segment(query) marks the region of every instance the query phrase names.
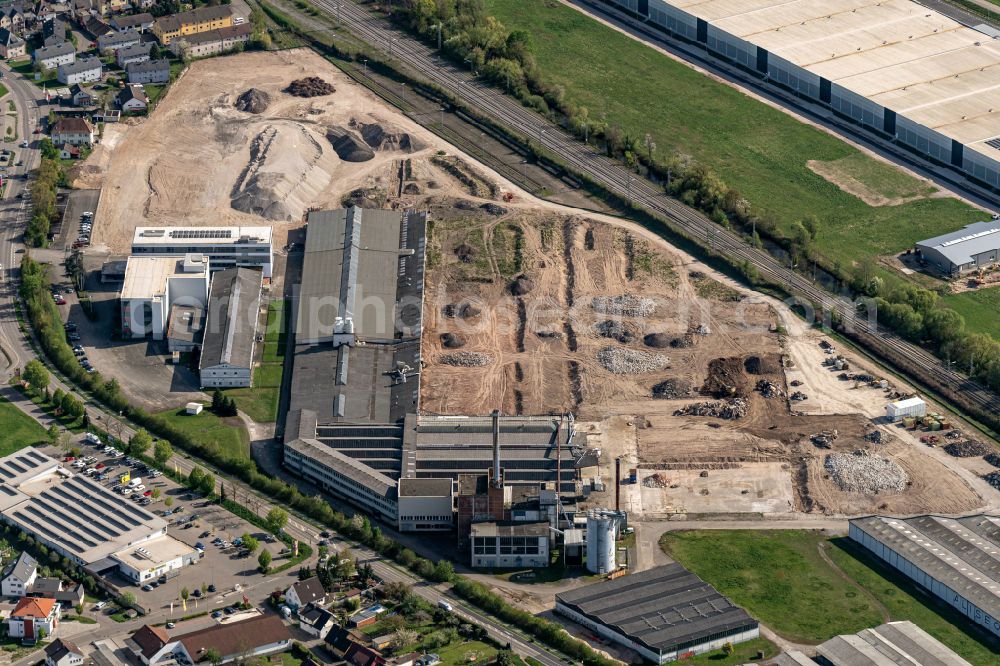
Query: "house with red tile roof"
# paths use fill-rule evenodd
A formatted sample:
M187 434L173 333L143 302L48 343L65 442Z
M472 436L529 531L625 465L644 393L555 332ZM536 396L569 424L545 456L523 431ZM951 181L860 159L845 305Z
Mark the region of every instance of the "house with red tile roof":
M25 641L36 641L54 634L58 626L60 604L55 599L40 597L23 597L18 602L7 621L8 627L8 636L15 638L21 638Z

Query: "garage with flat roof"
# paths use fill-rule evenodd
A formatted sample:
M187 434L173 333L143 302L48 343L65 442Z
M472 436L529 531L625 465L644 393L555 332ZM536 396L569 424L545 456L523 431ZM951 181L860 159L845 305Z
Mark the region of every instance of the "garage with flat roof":
M674 563L556 594L556 612L592 630L603 637L630 648L654 663L666 663L721 648L725 643L738 643L759 637L759 623L708 584L679 564Z

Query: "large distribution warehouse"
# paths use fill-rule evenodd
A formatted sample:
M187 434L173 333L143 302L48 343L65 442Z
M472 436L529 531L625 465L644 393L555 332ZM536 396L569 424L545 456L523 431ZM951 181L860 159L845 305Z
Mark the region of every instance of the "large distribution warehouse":
M1000 516L979 515L955 519L938 516L925 515L906 519L878 516L870 516L850 521L849 536L854 541L980 626L1000 637Z
M948 165L994 188L1000 188L1000 47L1000 41L909 0L626 0L604 0L647 19L647 23L686 40L704 46L708 51L816 102L939 163Z

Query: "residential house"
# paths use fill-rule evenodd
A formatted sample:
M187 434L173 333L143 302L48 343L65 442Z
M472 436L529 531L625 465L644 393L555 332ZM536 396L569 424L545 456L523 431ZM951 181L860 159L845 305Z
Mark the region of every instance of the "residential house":
M285 603L294 610L304 607L310 604L323 605L326 603L326 593L317 575L305 580L293 583L285 592Z
M93 128L87 120L82 118L64 118L57 121L50 134L52 142L56 145L60 145L66 143L73 145L93 145Z
M21 638L27 641L37 641L46 636L52 636L58 627L60 605L55 599L39 597L22 597L16 605L7 621L8 626L7 635L13 638Z
M120 15L112 17L110 21L111 26L117 31L122 32L132 29L141 34L152 30L155 18L149 13L141 13L132 15Z
M142 84L129 84L116 95L116 105L120 108L123 113L140 113L148 110L149 102L148 96L143 88Z
M120 49L137 45L141 42L141 37L137 31L133 29L129 29L121 32L114 31L100 36L97 41L98 49L103 53L115 52Z
M300 624L300 629L305 633L311 636L318 638L325 636L336 623L335 616L329 611L323 608L322 605L310 603L299 609L298 615Z
M14 33L7 29L0 28L0 54L5 59L10 59L23 57L26 53L26 42Z
M130 8L130 4L129 0L107 0L106 6L109 14L118 14L126 11Z
M58 638L45 647L45 666L80 666L83 664L84 656L81 650L73 643L67 640Z
M148 625L144 625L130 636L125 642L126 647L135 657L141 663L145 666L149 666L160 654L170 641L170 637L165 629Z
M41 32L44 46L50 46L58 44L67 40L67 26L65 22L57 17L54 17L43 22Z
M65 585L55 594L54 598L59 602L61 607L66 608L75 607L84 603L85 597L85 589L82 583L71 583L69 586Z
M144 62L127 64L125 68L128 82L142 84L164 84L170 81L170 61L164 58Z
M171 44L171 48L179 57L190 58L206 57L232 51L248 42L253 28L245 23L196 34L178 37Z
M91 16L81 21L81 25L86 33L88 33L95 40L104 35L108 34L111 30L110 26L98 16Z
M80 107L85 107L92 106L95 102L95 98L91 91L83 87L79 84L75 84L70 87L70 92L73 105Z
M336 624L327 634L324 640L336 660L342 660L354 644L362 644L367 642L367 637L362 633L345 628Z
M66 85L70 85L91 82L96 82L101 80L103 73L103 63L97 56L90 56L88 57L82 57L73 62L68 64L60 65L57 70L57 80Z
M33 62L43 69L52 69L62 65L73 63L76 59L76 48L69 42L63 42L49 46L44 46L35 50L32 56Z
M343 660L349 666L385 666L387 661L378 650L364 646L358 643L353 643L344 655Z
M104 0L72 0L71 3L70 13L75 19L81 22L87 18L92 16L97 17L104 17L107 13L107 6Z
M60 155L60 159L67 160L76 159L80 159L80 148L77 146L73 146L69 144L65 144L59 148Z
M186 36L232 26L233 22L232 10L230 6L224 5L206 6L189 11L161 17L155 21L152 30L161 44L165 46L170 44L173 39L180 36Z
M214 652L222 657L216 664L225 664L236 661L246 661L256 657L283 652L291 647L292 639L289 630L277 615L263 615L240 621L218 624L177 637L164 647L159 658L151 660L149 666L157 666L161 663L184 663L185 659L195 664L208 662L208 656Z
M116 53L116 61L119 67L125 69L129 64L145 62L150 60L151 45L139 43L135 45L118 49Z
M6 29L16 33L24 33L25 25L24 15L21 9L15 6L10 6L3 9L0 13L0 28Z
M38 565L35 559L26 552L22 552L19 557L4 569L2 581L0 585L0 591L4 597L23 597L36 579L38 574Z

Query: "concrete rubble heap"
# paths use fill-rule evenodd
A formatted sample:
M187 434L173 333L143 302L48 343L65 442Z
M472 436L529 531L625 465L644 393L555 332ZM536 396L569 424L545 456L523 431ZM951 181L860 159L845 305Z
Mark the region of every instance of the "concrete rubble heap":
M908 476L903 468L893 461L861 451L856 451L852 454L842 453L833 453L826 456L824 466L837 486L843 491L860 493L871 495L883 492L902 492L907 487Z

